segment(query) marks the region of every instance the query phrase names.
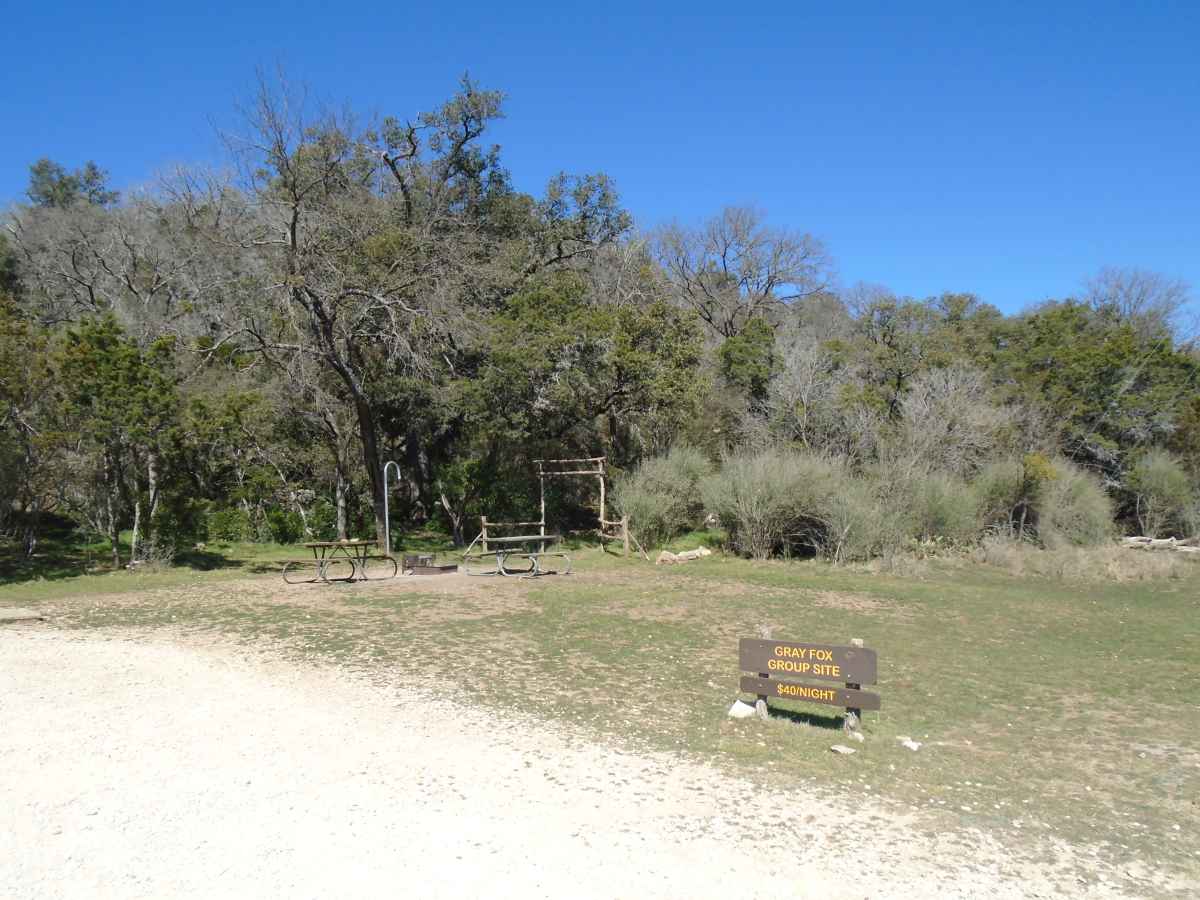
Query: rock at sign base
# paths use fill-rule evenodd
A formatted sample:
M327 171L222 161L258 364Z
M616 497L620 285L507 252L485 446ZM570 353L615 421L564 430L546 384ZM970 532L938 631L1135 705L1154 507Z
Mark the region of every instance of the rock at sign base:
M755 711L759 718L765 720L769 719L770 713L769 708L765 700L761 699L758 699L755 704Z
M915 741L910 738L907 738L901 741L901 746L902 746L914 752L919 750L923 743Z
M865 737L862 733L858 731L854 731L849 733L849 737L853 740L857 742L865 742Z
M854 754L856 750L847 746L839 744L835 744L830 747L830 750L835 753L847 755Z
M738 700L733 703L728 712L729 716L736 719L742 719L754 716L756 712L754 707L740 700Z

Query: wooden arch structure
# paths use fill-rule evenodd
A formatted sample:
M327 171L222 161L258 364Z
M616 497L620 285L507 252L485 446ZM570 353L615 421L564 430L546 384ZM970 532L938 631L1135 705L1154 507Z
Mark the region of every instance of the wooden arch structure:
M546 535L546 505L545 494L546 478L577 477L597 478L599 492L598 513L599 526L596 530L602 545L607 541L621 541L624 555L629 556L631 542L636 544L630 533L627 514L616 520L607 519L606 492L606 456L588 458L566 459L535 459L539 482L539 520L527 522L490 522L485 516L481 516L482 531L478 539L485 553L488 548L488 529L538 526L540 535Z

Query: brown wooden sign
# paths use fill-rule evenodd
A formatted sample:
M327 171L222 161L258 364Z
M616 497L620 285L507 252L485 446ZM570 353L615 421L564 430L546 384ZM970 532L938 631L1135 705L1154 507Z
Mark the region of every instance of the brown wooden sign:
M743 676L740 682L740 688L742 692L763 696L814 703L861 710L878 710L882 707L879 695L872 693L853 689L818 685L805 685L771 679Z
M861 647L814 644L744 638L739 641L740 670L778 678L802 678L858 684L874 684L877 680L877 653L873 650Z

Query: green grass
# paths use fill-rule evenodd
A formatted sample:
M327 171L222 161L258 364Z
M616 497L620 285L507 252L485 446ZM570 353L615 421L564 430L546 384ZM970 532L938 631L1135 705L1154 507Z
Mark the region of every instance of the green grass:
M718 555L671 568L585 551L576 558L576 576L531 581L480 579L333 586L301 593L285 587L276 575L228 581L249 572L274 569L295 550L237 547L228 550L229 565L202 572L127 573L0 587L0 606L41 601L68 627L185 625L249 641L268 640L299 654L377 668L429 685L451 681L455 692L496 708L521 708L633 746L676 751L778 784L822 783L854 796L882 797L934 828L958 825L980 826L1022 848L1048 836L1099 845L1106 860L1140 860L1180 871L1200 865L1200 806L1200 576L1132 585L1019 578L985 566L934 561L914 575L877 574L811 562L754 563ZM859 637L878 652L882 712L865 714L866 740L850 758L829 753L831 743L845 743L837 709L779 702L771 721L728 719L725 711L738 694L737 640L766 626L778 638L842 644ZM899 746L902 735L924 742L916 754Z

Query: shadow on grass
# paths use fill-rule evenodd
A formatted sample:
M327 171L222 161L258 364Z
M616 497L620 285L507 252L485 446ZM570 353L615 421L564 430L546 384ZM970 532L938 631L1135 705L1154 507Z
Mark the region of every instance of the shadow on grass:
M221 569L240 568L246 567L246 563L242 560L229 558L221 554L206 550L189 550L178 552L175 557L174 564L178 567L184 567L202 571L212 571ZM250 571L254 571L252 566Z
M840 715L829 715L783 709L772 706L768 706L770 718L783 719L799 724L832 730L842 730L844 725L844 717Z

